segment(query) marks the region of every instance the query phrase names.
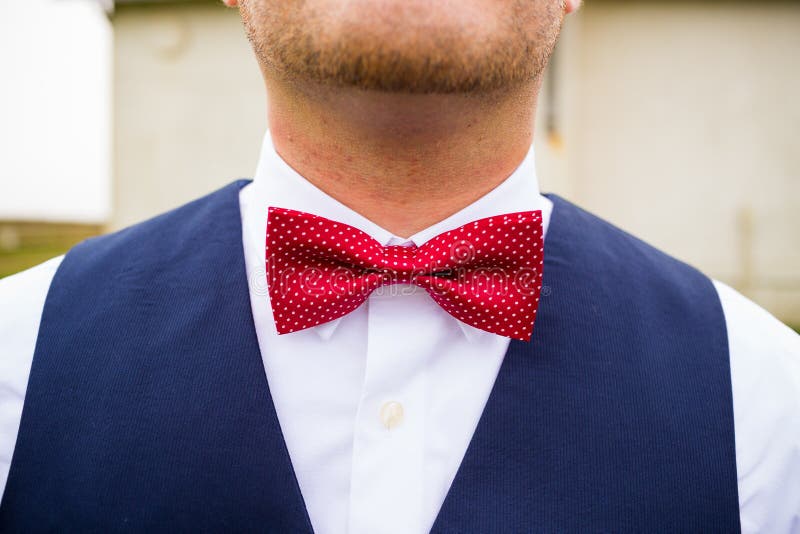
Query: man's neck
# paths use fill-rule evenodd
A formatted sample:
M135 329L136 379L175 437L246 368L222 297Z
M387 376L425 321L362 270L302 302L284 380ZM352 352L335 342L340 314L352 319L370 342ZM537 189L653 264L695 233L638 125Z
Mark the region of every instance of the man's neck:
M537 83L500 94L477 96L445 95L409 95L368 92L347 88L300 87L266 76L269 99L269 121L271 138L277 151L286 162L311 183L340 202L398 236L407 237L440 221L480 198L505 180L523 160L532 142Z

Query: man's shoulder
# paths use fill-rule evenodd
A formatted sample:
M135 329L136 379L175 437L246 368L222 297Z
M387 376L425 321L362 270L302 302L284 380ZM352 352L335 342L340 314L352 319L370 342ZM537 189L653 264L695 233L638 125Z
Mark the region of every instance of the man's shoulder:
M38 335L43 308L53 278L64 256L53 259L15 275L0 279L0 497L2 495L14 447L30 370Z
M726 320L729 349L732 366L732 380L734 389L750 400L747 405L743 404L739 415L746 416L759 406L764 407L768 404L774 408L781 408L784 422L793 421L798 457L800 463L800 336L794 331L757 304L722 282L714 281ZM757 418L759 414L752 412L753 416Z
M140 258L149 253L159 257L161 253L175 253L174 247L197 246L197 239L211 228L240 231L241 223L239 208L239 192L250 180L237 180L223 187L173 209L112 233L89 239L78 245L70 253L78 252L85 257L112 255Z
M736 432L736 447L742 527L743 532L778 532L791 531L794 525L800 524L800 446L800 336L775 318L768 312L727 285L714 281L727 322Z
M735 388L742 391L753 391L764 388L762 398L775 394L793 402L791 406L784 406L793 411L793 416L797 421L798 439L800 439L800 336L794 331L757 304L724 283L715 280L714 285L718 293L726 320L729 348L731 359L735 364L732 368L732 376Z
M20 273L0 279L0 342L17 336L15 330L21 326L26 333L29 325L37 330L45 299L58 270L61 280L69 279L92 280L94 284L119 271L127 273L137 270L146 277L153 268L176 259L191 256L191 250L203 250L204 229L226 227L225 234L241 232L238 200L239 192L249 181L239 180L174 209L115 232L88 239L74 246L66 255L55 258Z
M666 287L677 290L689 282L700 282L711 290L711 280L695 267L680 260L599 216L572 202L556 195L547 195L553 202L554 208L548 233L545 242L545 254L556 252L569 262L600 269L605 277L617 277L629 284L641 283L650 286L654 283L661 283Z
M800 336L758 305L727 285L712 279L694 267L679 260L607 221L559 197L550 196L555 202L555 224L569 225L570 231L561 233L561 239L581 238L564 246L558 247L558 251L568 250L579 258L604 269L607 276L621 275L626 283L648 286L659 283L665 297L679 293L688 278L703 282L711 290L708 294L718 298L728 331L729 344L736 353L745 353L754 364L760 362L785 371L787 381L791 376L796 391L800 391ZM696 305L697 292L687 291L685 297Z
M0 339L5 338L5 334L10 334L9 328L11 323L20 318L24 311L30 308L41 307L55 273L63 260L63 255L51 259L45 262L13 275L0 279L0 308L2 312L0 323Z
M562 256L551 261L551 265L576 272L584 279L594 277L595 294L613 294L628 308L637 306L643 318L654 312L660 317L679 314L694 324L704 325L698 335L720 337L727 346L730 364L742 528L743 532L785 532L800 524L800 420L800 336L758 305L725 284L712 280L701 272L579 207L556 197L553 225L567 225L555 234L562 243L549 249ZM575 283L584 283L577 276Z
M59 256L34 267L14 275L0 279L0 350L4 356L0 360L0 369L10 370L4 366L13 364L23 347L27 353L27 347L32 347L35 342L43 308L51 283L64 257Z
M728 285L715 280L714 285L720 297L725 314L731 324L730 336L738 341L745 342L754 349L764 350L783 355L794 353L800 356L800 335L777 319L769 312ZM800 359L796 358L792 360L793 365L800 366Z
M239 207L239 193L249 180L237 180L217 190L178 207L117 231L88 239L74 246L65 256L59 272L59 281L73 288L83 287L89 280L95 286L102 285L112 280L148 280L166 271L173 271L188 263L199 265L208 260L206 250L210 242L229 239L241 235L242 228Z
M569 287L580 287L585 299L602 299L609 320L618 320L625 315L627 321L639 322L639 334L646 336L649 331L664 332L672 330L687 335L700 336L711 344L724 349L724 316L712 280L698 269L678 259L598 216L558 196L548 195L554 205L549 228L545 237L545 251L544 284L560 283Z

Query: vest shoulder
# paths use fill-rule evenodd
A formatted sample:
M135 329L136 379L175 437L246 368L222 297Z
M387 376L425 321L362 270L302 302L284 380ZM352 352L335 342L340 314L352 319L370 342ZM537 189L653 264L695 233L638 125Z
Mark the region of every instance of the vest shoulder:
M563 262L588 265L596 272L601 273L606 277L622 277L634 281L643 281L668 280L680 286L701 281L709 288L714 288L710 279L694 267L664 252L607 221L556 195L548 195L554 206L554 213L550 225L559 225L559 232L548 232L547 239L553 236L555 242L550 251L546 249L545 254L554 251L563 257L557 259Z
M240 189L248 184L250 180L237 180L217 190L174 209L115 232L89 239L73 247L66 256L62 269L78 267L82 269L89 269L94 266L106 269L112 266L127 270L187 260L203 248L203 237L211 234L218 235L232 232L241 233L238 197Z

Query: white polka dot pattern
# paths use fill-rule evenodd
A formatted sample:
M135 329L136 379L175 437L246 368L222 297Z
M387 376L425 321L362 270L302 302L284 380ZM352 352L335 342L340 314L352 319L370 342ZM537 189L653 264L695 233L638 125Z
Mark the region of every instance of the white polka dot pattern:
M410 283L423 287L441 307L460 321L482 330L524 341L530 340L540 297L543 262L543 235L541 211L534 211L505 214L478 220L437 236L420 246L383 246L365 233L351 226L308 213L270 206L268 214L266 245L266 263L267 283L277 331L282 334L303 330L344 316L362 304L373 290L385 284Z

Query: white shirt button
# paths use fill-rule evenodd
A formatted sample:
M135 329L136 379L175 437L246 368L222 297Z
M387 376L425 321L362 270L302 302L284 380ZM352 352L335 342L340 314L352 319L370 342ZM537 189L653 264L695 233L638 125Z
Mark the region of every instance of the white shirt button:
M391 430L399 426L403 420L404 412L402 404L396 401L390 401L383 404L380 410L380 417L382 425L387 429Z

